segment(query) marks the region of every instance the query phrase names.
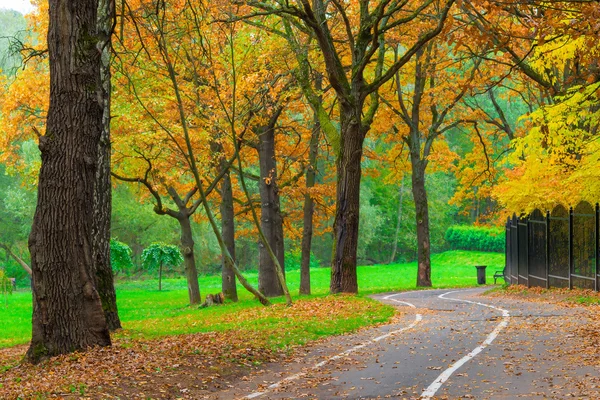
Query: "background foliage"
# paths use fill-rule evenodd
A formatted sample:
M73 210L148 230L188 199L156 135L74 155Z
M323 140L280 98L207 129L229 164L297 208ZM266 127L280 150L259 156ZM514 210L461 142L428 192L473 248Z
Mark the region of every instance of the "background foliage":
M445 237L446 241L451 249L456 250L486 251L489 252L503 252L505 249L505 228L473 226L451 226L446 232Z

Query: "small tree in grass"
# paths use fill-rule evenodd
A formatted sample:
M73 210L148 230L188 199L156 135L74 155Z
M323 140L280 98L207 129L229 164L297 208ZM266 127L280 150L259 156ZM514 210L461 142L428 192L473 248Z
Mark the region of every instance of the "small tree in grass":
M8 301L8 295L13 293L12 292L13 286L12 287L12 282L8 277L3 269L0 269L0 293L4 298L5 304L7 307Z
M144 267L151 270L158 268L159 272L159 290L162 290L162 271L163 267L180 265L184 261L179 248L173 245L169 245L159 242L157 243L153 243L143 251L141 256Z
M110 259L112 267L114 273L127 273L133 269L133 262L131 257L132 251L130 247L126 244L115 239L110 239Z

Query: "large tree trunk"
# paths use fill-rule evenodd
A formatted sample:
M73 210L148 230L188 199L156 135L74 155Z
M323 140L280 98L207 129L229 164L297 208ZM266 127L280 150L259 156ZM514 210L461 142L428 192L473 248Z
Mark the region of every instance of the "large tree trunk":
M277 173L275 153L275 124L277 117L273 117L271 123L267 126L259 129L259 151L260 173L261 179L259 183L261 202L261 227L266 238L283 270L284 268L284 253L283 222L280 210L280 201L277 183ZM259 290L267 297L280 296L284 294L283 289L278 279L275 264L265 244L260 241L259 246Z
M235 224L234 213L233 196L231 180L228 172L222 177L221 188L221 202L220 206L221 218L222 223L221 228L223 240L230 256L235 260ZM222 261L222 291L226 299L238 302L235 272L227 260L226 254L223 254ZM223 167L224 160L221 163Z
M417 286L428 287L432 287L431 276L430 249L430 240L429 219L427 193L425 187L425 177L426 161L421 160L418 154L411 154L412 172L412 191L415 203L417 235L418 269L417 282Z
M195 260L193 235L192 232L190 218L186 210L180 210L180 215L177 219L180 225L181 231L181 248L184 259L185 270L188 289L188 293L190 304L199 304L201 301L201 296L198 282L198 278Z
M303 227L301 247L301 259L300 284L299 293L305 295L311 295L310 274L310 262L311 246L313 234L314 201L309 192L304 195L303 220ZM309 163L306 174L306 188L309 189L315 186L318 149L321 128L316 114L309 148ZM321 90L320 79L317 79L317 90Z
M48 357L96 346L107 346L111 344L110 337L100 298L95 286L92 235L92 223L94 208L94 196L99 142L102 131L103 106L98 101L100 81L100 58L96 47L97 35L96 29L98 1L49 0L49 19L48 47L50 66L50 103L48 113L46 135L39 139L42 162L39 178L37 207L29 240L33 286L32 340L26 358L34 363Z
M341 106L341 117L342 124L340 146L340 153L336 161L337 174L336 213L334 223L334 245L331 271L330 292L335 293L343 292L358 293L357 270L357 253L359 222L360 196L361 163L363 143L367 129L360 127L362 107L355 107L351 109Z
M111 161L110 128L110 101L111 83L110 60L110 46L107 42L102 50L100 71L101 76L103 107L103 128L98 149L98 167L96 173L96 182L94 198L93 240L92 245L97 289L101 299L106 320L110 330L116 330L121 328L121 323L118 314L112 267L110 261L110 226L112 197L111 196L111 179L110 175ZM98 12L98 29L109 39L112 28L112 8L110 0L100 0Z

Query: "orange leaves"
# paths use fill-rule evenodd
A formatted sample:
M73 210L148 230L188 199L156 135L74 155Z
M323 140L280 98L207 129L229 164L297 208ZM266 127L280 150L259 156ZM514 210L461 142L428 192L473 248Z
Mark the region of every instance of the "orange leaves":
M0 366L9 366L0 372L0 398L67 397L88 398L175 398L196 399L219 387L224 378L229 378L244 371L246 367L281 359L293 351L294 346L316 339L325 333L341 333L363 325L372 324L374 318L381 318L383 306L373 301L347 296L329 296L324 298L296 301L291 308L280 304L267 308L257 305L252 308L240 308L226 312L217 307L187 313L189 326L202 326L211 330L211 323L219 325L219 332L194 333L151 340L140 337L138 332L125 330L117 335L111 348L95 348L86 352L56 357L38 365L20 364L25 346L0 350ZM360 322L351 327L346 321L361 318Z

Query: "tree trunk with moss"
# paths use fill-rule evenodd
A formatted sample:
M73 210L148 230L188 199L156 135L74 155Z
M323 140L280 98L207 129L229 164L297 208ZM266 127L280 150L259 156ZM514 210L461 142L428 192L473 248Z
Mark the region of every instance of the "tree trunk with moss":
M282 109L278 109L271 118L268 125L257 129L259 144L258 149L259 153L260 177L259 187L261 202L261 227L267 241L284 271L284 249L283 222L281 213L275 152L275 126ZM284 292L277 276L275 263L264 243L259 242L259 289L266 297L282 296Z
M336 206L336 213L334 223L334 246L331 272L330 293L357 293L358 289L357 272L356 274L359 226L361 163L364 140L369 127L361 124L362 103L357 105L345 104L340 106L341 132L340 152L336 161L337 175Z
M425 174L426 160L421 160L419 154L411 154L412 168L412 191L415 203L417 235L418 267L417 282L417 286L426 287L432 287L431 277L430 244L429 212L427 194L425 186Z
M232 186L229 171L222 177L221 188L221 202L220 206L221 216L221 229L223 240L232 259L236 260L235 249L235 219ZM222 291L226 299L237 302L238 298L235 271L231 268L231 263L227 262L227 254L222 254ZM221 164L224 169L226 161L222 160Z
M96 46L99 39L97 28L98 1L49 0L49 14L48 48L50 71L50 101L45 134L39 142L42 162L39 177L37 206L29 241L31 257L33 301L32 340L26 356L29 361L36 362L49 357L97 346L107 346L111 344L109 332L100 297L95 285L92 234L94 207L94 190L98 165L98 149L103 127L103 106L99 101L101 88L100 73L100 56Z
M181 239L180 237L181 250L184 260L186 278L188 289L189 302L193 305L201 303L201 295L198 281L198 277L195 258L194 243L189 211L185 208L180 210L178 220L181 230Z
M103 104L103 116L102 120L103 128L98 149L98 167L96 173L96 182L94 199L93 254L97 289L101 299L102 305L109 329L112 331L122 328L118 313L112 268L110 260L110 225L112 205L111 180L110 172L111 168L110 119L111 90L110 51L110 38L114 16L114 3L109 0L100 0L98 11L98 30L107 41L99 44L101 53L101 91Z

